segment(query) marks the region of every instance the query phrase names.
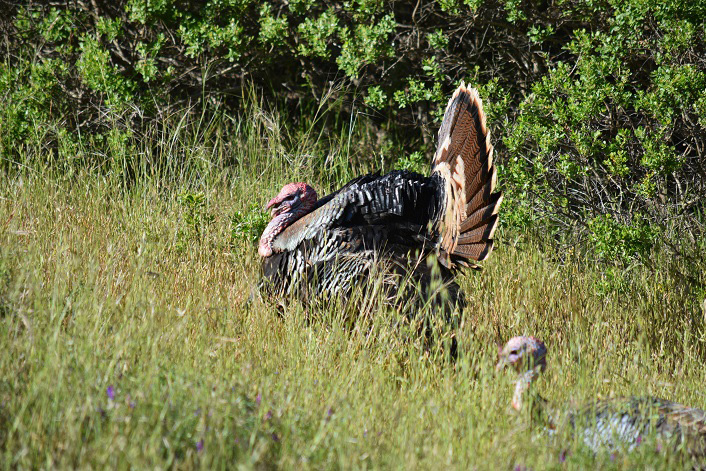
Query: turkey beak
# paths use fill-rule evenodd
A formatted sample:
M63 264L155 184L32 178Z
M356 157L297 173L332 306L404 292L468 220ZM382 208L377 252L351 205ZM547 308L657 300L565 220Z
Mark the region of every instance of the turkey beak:
M275 198L271 199L266 205L264 209L272 214L276 208L277 204L278 204L276 196Z
M499 343L497 344L498 356L498 362L496 365L496 372L498 372L503 369L506 365L507 363L507 359L503 355L503 345Z

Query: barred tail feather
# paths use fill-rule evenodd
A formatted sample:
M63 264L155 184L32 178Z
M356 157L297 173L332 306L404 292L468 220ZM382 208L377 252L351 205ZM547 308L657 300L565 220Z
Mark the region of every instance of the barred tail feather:
M493 248L493 235L498 222L497 214L502 200L501 192L495 192L497 172L493 162L493 150L482 104L477 91L461 83L449 101L439 132L439 142L432 164L432 172L440 176L444 186L445 205L437 223L441 237L439 253L441 262L450 269L456 265L478 267L471 261L481 261L487 258Z

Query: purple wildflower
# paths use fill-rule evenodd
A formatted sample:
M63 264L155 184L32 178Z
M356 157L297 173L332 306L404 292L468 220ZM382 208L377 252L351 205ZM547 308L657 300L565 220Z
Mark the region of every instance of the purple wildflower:
M200 452L203 450L204 446L204 440L202 439L196 443L196 449L199 453Z
M115 391L112 385L109 385L106 390L106 393L108 397L111 401L115 399Z
M135 401L131 401L133 400L129 401L129 405L130 409L134 409L136 405Z
M198 417L199 415L200 417L201 412L201 408L197 408L194 413L194 415Z
M615 461L616 457L615 453L611 453L610 457L610 461L613 462Z
M274 431L272 434L272 438L275 442L279 442L279 438L277 434Z
M333 414L334 412L333 408L329 408L327 412L327 416L330 418Z
M264 418L265 421L267 421L271 419L273 415L272 410L268 410Z
M568 452L566 451L568 450L562 450L559 456L559 460L562 464L563 463L566 461Z
M662 450L662 443L660 442L658 442L656 446L656 450L659 454Z
M640 435L639 434L636 440L636 444L639 445L642 443L642 436Z
M258 393L255 400L257 405L260 405L262 398L260 393Z

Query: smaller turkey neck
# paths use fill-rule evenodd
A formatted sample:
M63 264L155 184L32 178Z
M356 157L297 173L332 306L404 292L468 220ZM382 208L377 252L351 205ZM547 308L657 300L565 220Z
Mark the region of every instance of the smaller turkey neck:
M512 402L512 407L518 411L522 410L523 401L523 397L526 398L531 392L531 414L534 419L538 419L546 425L550 429L554 429L556 425L556 412L548 401L535 392L530 390L531 384L538 374L535 370L530 370L521 375L517 380Z
M294 211L285 212L276 216L269 222L262 235L259 242L258 252L261 257L270 257L273 253L272 244L278 235L280 235L288 226L301 217L309 212L309 207L302 205Z
M516 386L514 392L512 402L512 407L519 412L522 408L522 404L523 396L529 390L535 374L534 370L529 370L519 376L516 382Z

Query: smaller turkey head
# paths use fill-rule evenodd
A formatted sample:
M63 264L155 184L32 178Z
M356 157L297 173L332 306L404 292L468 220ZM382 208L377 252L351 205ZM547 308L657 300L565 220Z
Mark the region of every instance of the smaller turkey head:
M267 203L266 209L270 210L272 219L261 236L258 249L258 253L263 257L268 257L272 255L272 242L290 225L295 221L310 212L317 200L317 195L315 190L311 186L306 183L299 182L286 184L277 195Z
M522 402L522 396L529 388L532 383L546 367L546 354L547 350L543 342L531 336L519 336L511 338L501 349L499 346L499 359L495 369L499 371L509 366L513 367L517 373L518 377L512 403L512 407L516 410L521 410Z

